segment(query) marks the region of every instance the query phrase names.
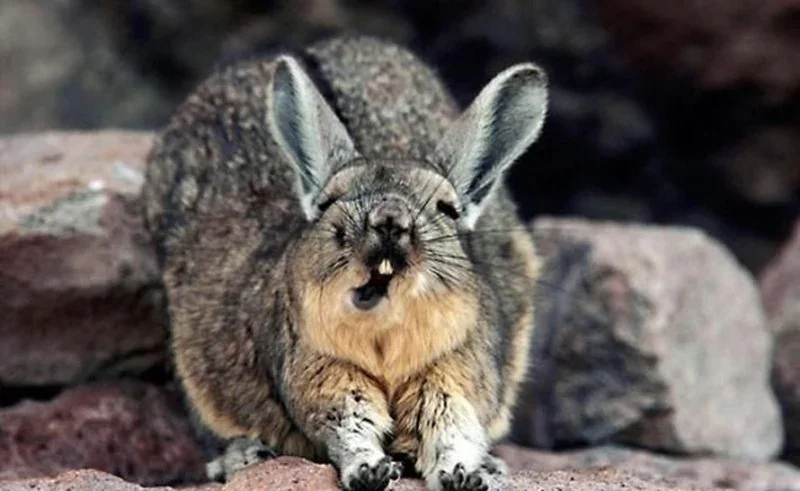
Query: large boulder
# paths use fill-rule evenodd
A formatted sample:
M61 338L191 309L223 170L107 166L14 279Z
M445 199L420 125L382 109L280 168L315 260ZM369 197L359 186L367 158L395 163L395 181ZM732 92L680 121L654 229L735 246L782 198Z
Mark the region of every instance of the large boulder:
M143 180L144 159L151 142L150 134L109 131L91 134L71 133L50 133L0 138L0 325L0 386L57 386L124 373L141 373L163 362L165 340L163 297L157 267L135 200Z
M196 481L204 477L204 457L193 436L189 425L174 394L150 385L132 381L100 384L69 389L54 399L46 402L26 401L0 411L0 480L22 479L54 476L69 470L88 468L103 471L142 485L161 485L176 482Z
M782 251L765 270L760 279L761 291L766 311L776 338L776 350L773 368L773 385L782 408L786 431L786 449L788 458L800 464L800 221L798 221L792 236Z
M782 447L782 428L779 410L769 380L773 343L753 279L723 247L700 231L687 228L656 227L542 218L534 221L533 234L547 265L538 291L539 301L529 377L517 409L514 438L520 442L546 447L617 442L681 454L713 454L762 460L775 456Z

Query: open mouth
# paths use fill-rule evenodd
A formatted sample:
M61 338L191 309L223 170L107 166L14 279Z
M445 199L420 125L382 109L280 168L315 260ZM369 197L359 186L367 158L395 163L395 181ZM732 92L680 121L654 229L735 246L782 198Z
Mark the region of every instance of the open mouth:
M389 284L394 275L395 270L388 259L385 259L379 264L377 269L372 271L367 283L353 290L353 302L356 307L361 310L369 310L375 307L387 294Z

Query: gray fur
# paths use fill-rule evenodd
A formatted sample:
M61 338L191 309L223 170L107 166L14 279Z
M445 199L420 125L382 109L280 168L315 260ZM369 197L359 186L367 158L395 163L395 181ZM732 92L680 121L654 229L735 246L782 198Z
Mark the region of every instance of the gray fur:
M282 56L276 62L270 101L272 105L269 114L269 128L288 159L293 165L298 176L299 197L308 219L313 220L318 215L318 211L313 205L314 200L329 177L331 168L337 164L349 161L358 157L347 131L297 62L289 56Z
M497 184L501 181L504 173L538 137L544 122L547 106L546 75L534 64L521 64L510 68L499 74L485 87L466 111L450 128L435 150L435 159L444 167L461 195L465 209L464 225L472 229L487 199L491 197Z
M392 456L402 453L433 489L502 489L503 468L486 451L505 434L519 381L524 377L538 264L529 235L523 229L502 179L503 173L538 134L545 111L544 76L530 64L511 68L490 84L463 115L433 71L405 49L372 38L335 38L282 57L238 64L216 72L188 97L156 140L149 162L143 196L146 223L152 234L168 292L172 350L180 382L201 424L230 447L211 469L227 478L239 465L217 465L241 454L241 438L262 442L277 452L335 464L346 490L382 490L400 474ZM381 289L375 265L387 260L395 271ZM354 297L376 291L376 303L357 304ZM487 182L491 192L475 194Z

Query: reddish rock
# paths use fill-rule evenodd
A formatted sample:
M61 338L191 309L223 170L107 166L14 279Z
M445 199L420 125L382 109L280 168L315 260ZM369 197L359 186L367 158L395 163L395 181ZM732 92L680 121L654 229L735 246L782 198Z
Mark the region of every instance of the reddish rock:
M0 367L0 384L22 386L73 384L91 378L145 371L162 360L165 341L162 292L150 243L143 229L135 198L143 179L144 159L152 141L148 133L102 132L90 134L72 133L48 133L32 136L22 135L0 139L0 249Z
M722 459L680 459L620 448L604 447L581 451L560 453L535 451L509 445L498 447L496 453L506 460L511 470L510 483L505 489L512 491L547 490L668 490L735 489L745 491L800 490L800 471L784 464L773 463L765 464ZM291 457L283 457L239 471L226 485L211 484L180 486L185 491L334 491L340 489L334 468ZM125 482L116 477L95 471L76 471L63 474L54 479L41 479L2 483L0 489L12 491L33 490L46 491L86 490L137 491L142 489L137 485ZM393 491L426 491L420 479L404 479L394 484ZM162 491L174 488L155 488Z
M788 457L800 464L800 220L795 225L794 233L782 251L765 270L760 279L762 298L776 338L776 343L772 376L773 385L782 407L786 434L786 448Z
M339 489L337 474L332 466L312 463L300 458L288 457L282 457L263 464L244 469L234 475L230 482L223 487L224 491L247 491L261 489L273 491L304 490L325 491Z
M174 488L144 488L136 484L128 482L115 476L97 470L77 470L63 473L54 478L46 479L29 479L18 481L13 481L0 482L0 488L4 491L142 491L146 489L153 491L168 491Z
M754 281L725 248L700 231L688 228L646 226L541 218L534 222L532 233L547 264L537 295L539 302L531 359L531 372L518 404L514 440L542 447L615 442L682 454L710 454L766 460L780 452L783 432L778 406L769 384L773 342Z
M50 402L23 402L13 407L0 410L0 480L54 476L67 470L89 468L107 472L139 484L155 485L203 478L204 460L185 419L174 402L162 390L152 386L132 382L109 385L87 386L68 390Z
M598 468L575 471L549 470L539 473L533 468L515 471L511 476L508 485L503 489L510 491L528 491L533 489L545 491L598 489L598 485L607 490L635 490L704 489L682 480L667 480L654 475L638 475L625 471ZM223 491L245 491L258 490L281 491L334 491L340 489L333 466L313 464L301 459L291 458L280 458L275 460L246 469L235 475L231 481L223 487ZM393 486L392 491L427 491L421 479L403 479Z

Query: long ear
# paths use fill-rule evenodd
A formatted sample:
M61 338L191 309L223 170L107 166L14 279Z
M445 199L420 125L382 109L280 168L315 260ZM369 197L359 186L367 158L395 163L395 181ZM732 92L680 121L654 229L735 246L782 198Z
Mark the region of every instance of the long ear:
M298 194L307 218L312 221L318 214L318 209L314 205L314 201L330 174L331 168L335 163L349 160L358 156L353 142L346 129L296 60L289 56L280 56L276 60L270 92L269 124L272 135L295 169L297 174Z
M525 63L513 66L503 71L486 85L470 106L446 133L436 148L435 157L445 170L460 194L464 208L463 222L467 228L472 228L504 173L526 150L539 136L547 111L547 78L544 72L534 64Z

